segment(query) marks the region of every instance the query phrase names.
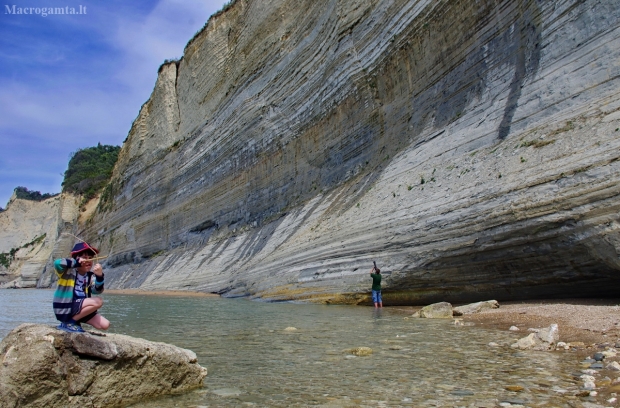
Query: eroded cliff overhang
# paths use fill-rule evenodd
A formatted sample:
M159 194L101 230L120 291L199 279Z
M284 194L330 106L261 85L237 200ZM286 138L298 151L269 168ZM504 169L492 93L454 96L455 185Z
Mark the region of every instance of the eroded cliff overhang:
M385 292L396 302L439 300L475 300L488 294L497 299L548 296L604 296L618 290L618 148L619 138L620 11L614 1L270 1L237 1L189 42L180 61L163 65L152 96L144 105L125 142L114 175L91 230L105 246L114 241L111 276L119 287L186 288L279 300L296 299L360 302L369 286L366 268L376 259L387 273Z

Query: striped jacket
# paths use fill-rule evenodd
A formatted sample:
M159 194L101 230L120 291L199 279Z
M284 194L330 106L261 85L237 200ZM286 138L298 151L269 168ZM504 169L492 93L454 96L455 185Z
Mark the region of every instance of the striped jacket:
M76 262L74 259L68 258L66 259L58 259L54 261L54 268L58 278L58 283L53 300L53 308L57 319L62 322L68 322L73 318L71 314L76 276L76 270L75 272ZM96 277L94 284L91 288L91 280L93 272L88 271L87 274L87 284L85 290L86 297L91 297L91 294L99 294L103 292L104 288L104 282L103 277Z

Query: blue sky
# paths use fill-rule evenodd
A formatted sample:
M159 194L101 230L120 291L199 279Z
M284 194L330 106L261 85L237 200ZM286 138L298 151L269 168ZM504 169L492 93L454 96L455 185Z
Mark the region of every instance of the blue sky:
M20 186L43 193L58 193L71 153L97 144L122 145L141 106L149 97L156 80L158 68L165 59L180 58L187 43L214 13L222 9L227 0L141 0L137 1L115 0L32 0L28 1L15 0L1 4L0 19L0 207L5 207L15 187ZM55 7L82 9L86 14L66 15L13 14L13 5L16 12Z

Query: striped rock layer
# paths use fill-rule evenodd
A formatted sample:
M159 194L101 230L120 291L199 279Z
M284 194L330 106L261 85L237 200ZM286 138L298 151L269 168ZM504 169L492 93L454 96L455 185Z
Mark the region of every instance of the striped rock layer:
M213 17L187 45L182 60L162 65L153 93L139 113L124 144L112 179L85 234L111 256L106 261L106 285L111 288L196 290L271 300L304 300L333 303L364 303L372 284L368 274L374 259L383 272L384 303L397 304L585 296L614 296L620 288L620 78L620 10L615 0L237 0L225 11Z

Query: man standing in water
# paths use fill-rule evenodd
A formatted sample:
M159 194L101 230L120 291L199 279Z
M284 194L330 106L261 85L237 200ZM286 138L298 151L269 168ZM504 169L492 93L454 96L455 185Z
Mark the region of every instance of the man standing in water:
M370 273L371 278L373 279L372 290L372 297L375 308L382 307L381 283L381 277L380 269L376 267L376 263L375 263Z

